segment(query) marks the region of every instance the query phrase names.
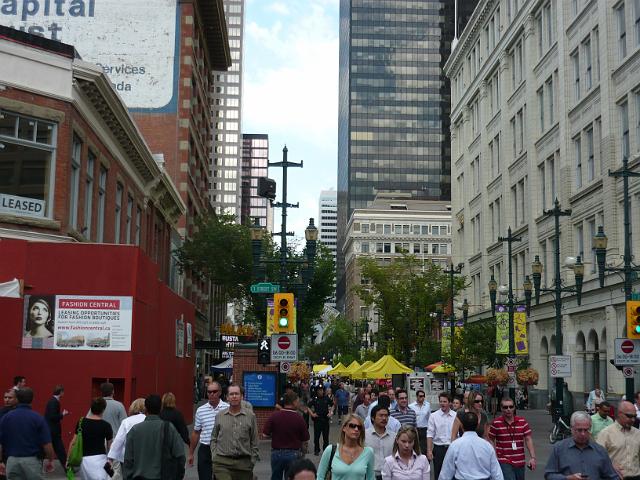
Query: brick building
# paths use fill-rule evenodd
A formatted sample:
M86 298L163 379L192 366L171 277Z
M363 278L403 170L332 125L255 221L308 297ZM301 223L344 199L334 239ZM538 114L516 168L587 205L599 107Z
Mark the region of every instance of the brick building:
M226 70L231 64L231 58L222 0L205 1L199 0L181 0L178 5L177 59L176 84L176 109L134 110L133 115L143 135L153 152L161 152L164 158L165 167L177 188L187 210L178 222L178 237L173 239L174 247L180 245L182 239L189 237L193 232L197 217L211 210L208 194L210 180L213 127L211 112L212 70ZM195 304L198 313L195 331L197 339L212 338L212 329L225 321L226 304L215 300L220 297L218 289L207 282L185 275L182 295Z
M0 237L63 242L90 242L138 245L159 267L160 278L170 284L170 239L179 218L185 211L185 206L170 178L151 153L127 109L100 68L80 60L71 46L0 26L0 62L3 66L0 76Z

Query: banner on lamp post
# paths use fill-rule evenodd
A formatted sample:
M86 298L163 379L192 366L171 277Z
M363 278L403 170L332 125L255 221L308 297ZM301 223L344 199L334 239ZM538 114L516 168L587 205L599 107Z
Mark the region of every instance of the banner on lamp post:
M509 354L509 317L507 309L504 305L496 305L496 312L495 316L496 320L496 354L505 355Z
M528 355L527 321L525 306L518 306L516 312L514 312L514 335L515 351L516 355Z

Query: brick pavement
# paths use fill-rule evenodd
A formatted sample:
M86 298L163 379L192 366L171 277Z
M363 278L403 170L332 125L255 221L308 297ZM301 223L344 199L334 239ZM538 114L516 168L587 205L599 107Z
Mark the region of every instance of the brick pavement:
M518 413L526 417L532 427L534 443L538 460L538 466L537 470L532 472L527 470L526 475L526 480L539 480L544 478L544 468L551 449L548 438L551 427L551 418L545 410L529 410ZM260 452L261 460L257 465L254 472L257 479L264 480L270 479L270 441L260 441ZM62 480L67 478L56 461L56 469L53 473L46 476L46 478L54 480ZM338 437L337 419L334 417L330 431L330 441L335 443ZM185 480L197 480L197 472L195 467L187 469ZM320 457L311 454L309 457L317 465ZM313 440L313 432L311 431L311 436Z

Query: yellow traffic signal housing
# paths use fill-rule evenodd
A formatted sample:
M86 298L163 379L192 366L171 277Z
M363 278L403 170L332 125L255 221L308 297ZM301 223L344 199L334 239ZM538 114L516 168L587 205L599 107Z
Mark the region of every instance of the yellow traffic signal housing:
M627 335L628 339L640 339L640 301L627 301L626 304Z
M274 296L274 333L287 333L292 334L296 333L294 294L292 293L276 293Z

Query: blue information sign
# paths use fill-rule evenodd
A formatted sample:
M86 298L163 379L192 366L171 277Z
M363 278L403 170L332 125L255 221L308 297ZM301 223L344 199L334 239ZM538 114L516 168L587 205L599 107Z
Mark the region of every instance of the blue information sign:
M274 372L243 372L243 383L245 391L244 396L245 400L249 402L255 407L274 407L276 403L276 384L277 374Z

